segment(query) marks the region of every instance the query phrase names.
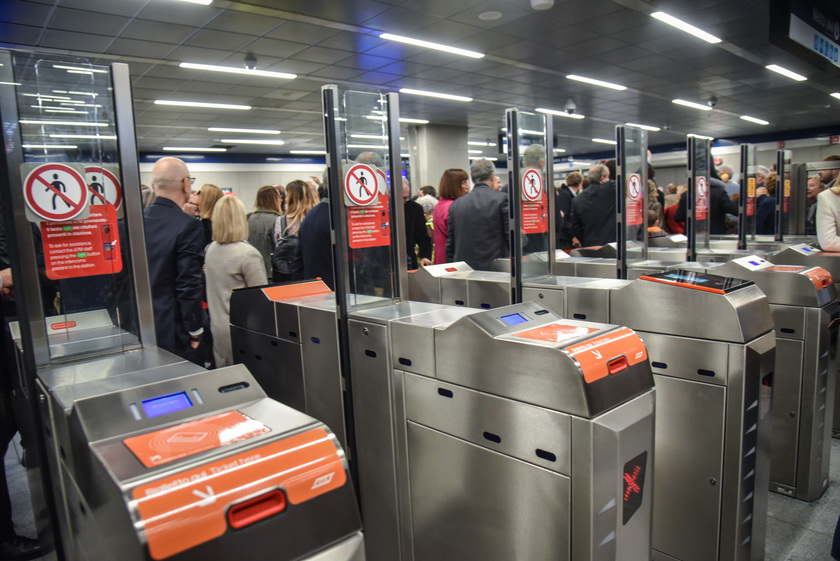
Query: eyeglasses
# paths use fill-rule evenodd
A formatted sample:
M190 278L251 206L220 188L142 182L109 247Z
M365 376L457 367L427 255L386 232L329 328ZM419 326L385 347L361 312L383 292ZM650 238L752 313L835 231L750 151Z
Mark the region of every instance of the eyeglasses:
M195 177L185 177L181 180L188 179L189 179L191 184L191 185L195 183L196 179Z

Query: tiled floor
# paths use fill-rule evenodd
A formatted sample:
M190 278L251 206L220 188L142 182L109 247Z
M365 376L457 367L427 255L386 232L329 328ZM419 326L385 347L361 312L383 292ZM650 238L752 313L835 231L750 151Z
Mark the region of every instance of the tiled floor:
M771 492L769 498L766 552L765 561L830 561L829 552L835 525L840 514L840 440L832 440L830 478L829 490L818 501L806 503ZM14 447L10 447L5 459L7 475L12 496L16 525L19 533L31 536L35 535L25 473L18 460L19 449L16 442ZM55 553L40 558L44 561L56 561Z

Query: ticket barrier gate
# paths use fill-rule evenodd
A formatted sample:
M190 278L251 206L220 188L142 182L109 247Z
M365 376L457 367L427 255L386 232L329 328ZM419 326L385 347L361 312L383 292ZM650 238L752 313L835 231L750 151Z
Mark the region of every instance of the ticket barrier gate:
M331 432L319 421L269 399L242 365L207 371L154 348L68 365L47 367L39 376L51 446L59 465L75 560L110 559L117 553L125 560L233 559L237 558L336 561L364 560L360 520L342 449ZM91 370L109 375L79 383L77 375ZM76 378L76 383L62 386L61 382ZM148 369L132 370L145 362Z
M497 270L489 271L475 271L464 262L455 262L446 264L433 265L421 268L409 273L409 298L413 301L483 309L490 309L510 304L510 273L502 270L503 264L499 265Z
M799 265L807 267L819 267L826 270L834 280L835 292L840 294L840 253L825 252L817 247L803 243L793 245L781 250L767 254L765 258L770 262L780 265ZM832 428L832 436L840 439L840 408L835 407L833 415ZM840 385L836 385L835 394L835 403L840 402Z
M403 558L418 561L462 561L526 559L650 559L649 526L653 406L652 380L643 343L629 328L564 320L537 303L526 303L485 311L446 307L415 315L403 314L404 304L354 314L349 326L355 395L360 371L368 381L362 390L370 407L393 392L393 438L400 511ZM384 418L369 430L382 430Z
M625 325L642 336L649 353L657 391L653 525L653 559L666 561L752 560L763 559L769 482L771 412L771 383L775 350L774 324L767 299L753 282L698 273L671 271L630 281L605 279L565 286L565 317ZM543 303L553 307L555 299L547 295L552 286L546 284ZM535 286L523 296L538 294ZM690 311L703 311L698 317Z

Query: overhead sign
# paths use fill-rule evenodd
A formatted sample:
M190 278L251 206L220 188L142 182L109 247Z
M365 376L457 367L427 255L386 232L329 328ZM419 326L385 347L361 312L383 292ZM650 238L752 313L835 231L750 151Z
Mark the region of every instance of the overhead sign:
M85 168L88 189L90 194L89 199L89 205L97 205L112 204L117 210L122 206L122 189L119 180L116 175L109 170L99 166L89 166Z
M708 186L706 177L702 176L696 178L696 189L695 216L698 221L707 219L708 210Z
M46 220L53 221L65 221L80 217L87 210L88 189L82 166L77 164L53 163L48 163L34 166L26 173L23 187L24 197L28 209L39 218L29 218L34 221ZM25 164L21 167L23 171L32 164Z
M524 200L531 202L535 202L540 200L543 190L542 177L539 171L535 169L529 169L522 175L522 193Z
M836 2L815 0L771 0L768 11L770 15L770 42L795 54L810 63L826 71L833 67L840 67L840 12L836 7Z
M345 204L349 206L366 206L374 204L377 200L377 196L379 193L379 184L378 175L372 166L364 164L355 164L349 168L344 177Z

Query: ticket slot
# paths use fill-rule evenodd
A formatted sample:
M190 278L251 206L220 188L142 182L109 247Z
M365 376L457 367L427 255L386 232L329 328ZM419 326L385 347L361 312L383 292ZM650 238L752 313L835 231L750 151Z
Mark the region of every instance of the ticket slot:
M278 489L230 506L227 516L229 525L235 529L240 529L259 521L284 511L287 505L286 495L283 491Z

